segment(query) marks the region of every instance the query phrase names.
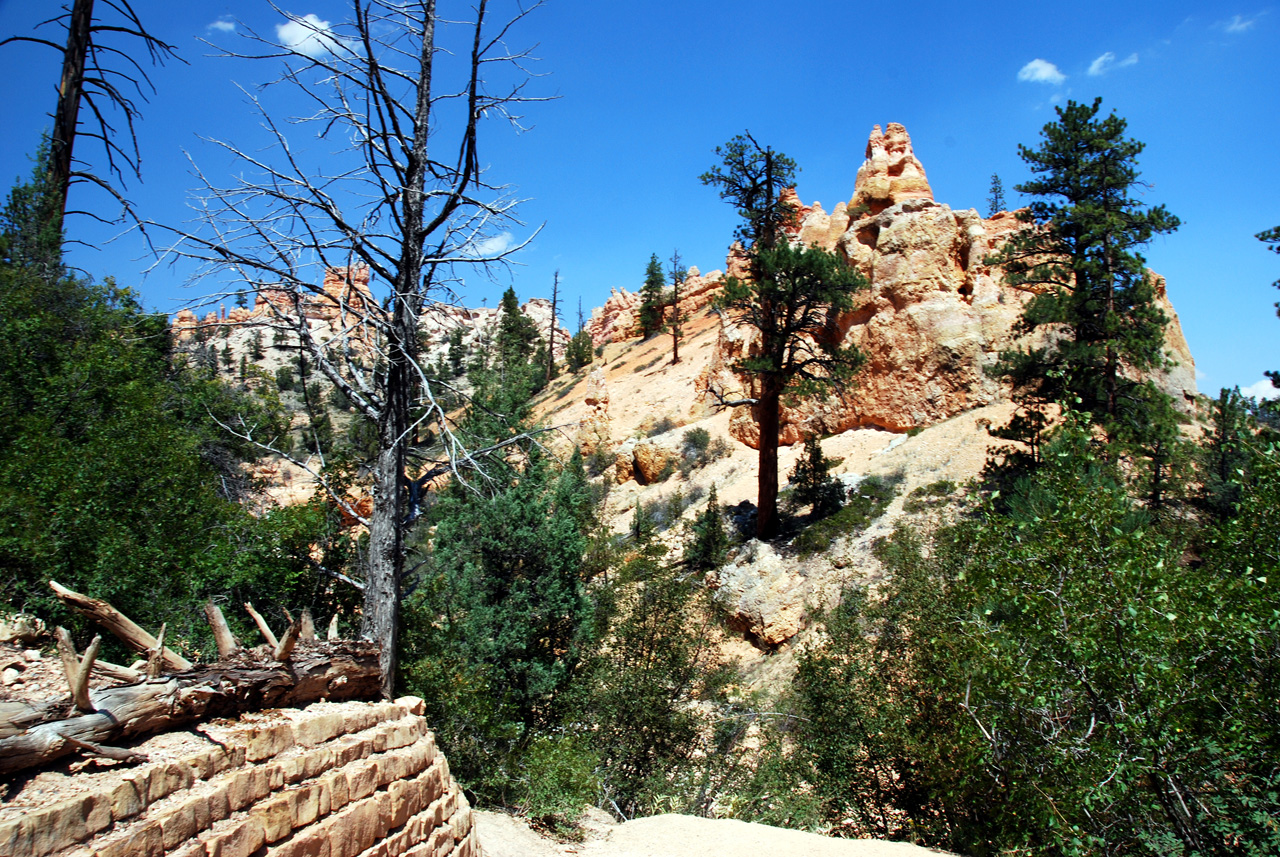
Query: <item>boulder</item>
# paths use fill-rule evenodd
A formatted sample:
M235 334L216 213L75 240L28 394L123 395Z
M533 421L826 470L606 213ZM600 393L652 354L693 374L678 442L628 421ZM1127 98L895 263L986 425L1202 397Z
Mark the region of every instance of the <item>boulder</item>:
M661 481L669 476L679 458L679 452L651 440L642 440L635 445L633 452L635 476L640 484L650 484Z
M714 599L727 610L732 624L764 646L773 647L783 643L803 629L806 615L806 602L810 589L807 578L795 571L794 563L783 558L769 544L753 541L744 546L734 561L707 575L707 582L714 590Z

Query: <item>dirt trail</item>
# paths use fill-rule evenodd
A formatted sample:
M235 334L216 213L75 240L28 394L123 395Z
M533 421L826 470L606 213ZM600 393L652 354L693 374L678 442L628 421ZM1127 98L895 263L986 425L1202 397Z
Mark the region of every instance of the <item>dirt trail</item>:
M523 820L500 813L477 811L473 817L485 857L563 857L570 854L579 857L740 857L744 855L768 855L772 857L921 857L946 853L906 843L871 840L834 839L815 834L726 819L715 820L681 815L663 815L637 819L623 824L611 823L603 813L585 822L586 835L583 842L560 842L543 837L529 828Z

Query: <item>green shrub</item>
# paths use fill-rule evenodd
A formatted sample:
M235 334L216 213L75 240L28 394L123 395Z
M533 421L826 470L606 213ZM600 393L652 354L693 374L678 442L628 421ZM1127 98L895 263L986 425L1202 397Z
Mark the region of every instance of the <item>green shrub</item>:
M849 492L848 499L845 506L830 516L807 526L793 542L792 546L803 557L828 549L834 540L860 533L882 514L896 495L898 486L903 479L899 474L891 477L868 476Z
M731 450L729 445L721 436L713 438L707 428L695 427L686 431L682 438L681 451L682 457L678 468L684 477L688 477L695 469L703 467L720 458L727 456Z
M923 486L918 487L912 491L904 503L904 511L911 513L916 513L940 506L946 503L956 491L957 487L953 481L947 480L940 480Z
M711 439L710 431L702 427L695 427L686 431L682 438L682 445L684 456L691 458L700 458L706 455L710 445Z
M598 802L600 795L600 783L596 771L601 761L588 736L578 735L543 736L535 737L521 759L520 787L522 792L519 805L525 815L559 831L568 831L583 808Z
M924 545L905 529L877 547L887 582L874 598L852 590L827 622L824 641L800 657L791 742L795 782L807 783L819 801L823 820L852 834L910 839L965 854L1128 855L1259 855L1280 853L1280 691L1274 677L1274 653L1280 640L1280 603L1275 586L1280 509L1280 453L1259 452L1238 519L1202 532L1196 563L1187 563L1186 530L1165 527L1129 495L1125 474L1099 450L1088 426L1070 419L1046 447L1045 463L1035 476L1017 483L1003 505L986 504Z
M646 432L646 437L653 437L670 431L676 428L678 424L675 420L668 415L664 415L658 418Z

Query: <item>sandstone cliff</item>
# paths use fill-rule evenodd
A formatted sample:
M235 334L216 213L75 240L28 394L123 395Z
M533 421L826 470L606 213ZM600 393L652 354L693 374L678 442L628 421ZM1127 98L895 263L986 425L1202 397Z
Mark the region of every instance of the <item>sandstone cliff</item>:
M1001 271L983 263L1010 233L1024 226L1009 212L986 219L973 210L957 211L936 201L904 127L892 122L885 133L873 129L851 202L837 204L829 215L818 202L808 207L793 201L797 214L793 234L799 241L839 252L868 278L871 285L856 310L838 319L846 344L857 344L869 360L850 393L783 410L780 442L791 445L811 433L830 434L865 425L900 431L917 428L1008 397L1007 387L986 373L1002 351L1031 344L1016 337L1013 329L1030 294L1003 284ZM1155 379L1176 401L1188 406L1196 394L1194 362L1161 278L1155 275L1159 304L1170 319L1165 346L1176 365ZM711 387L730 395L750 385L731 371L732 362L753 349L756 333L723 321L719 347L701 383L704 399ZM758 444L755 421L748 409L739 409L731 423L734 437L753 446Z

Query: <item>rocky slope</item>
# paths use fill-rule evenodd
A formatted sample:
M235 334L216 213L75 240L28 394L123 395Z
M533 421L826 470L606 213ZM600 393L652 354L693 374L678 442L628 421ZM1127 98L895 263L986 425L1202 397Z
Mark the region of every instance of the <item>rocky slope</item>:
M871 553L871 541L888 533L907 511L909 493L940 482L961 483L979 473L993 442L984 427L1005 422L1013 411L1007 387L986 373L1001 351L1029 344L1013 334L1028 294L1003 284L1000 271L983 262L1021 222L1006 211L989 218L936 203L905 128L894 123L872 132L851 201L837 203L832 212L796 201L795 237L843 254L871 283L858 308L838 320L848 343L856 343L870 358L851 393L784 411L780 473L784 481L799 454L798 441L817 433L827 457L840 460L834 472L851 485L869 476L900 480L897 497L867 531L835 539L826 551L802 560L788 547L749 543L707 581L746 637L758 650L771 651L799 635L815 608L832 604L850 580L875 581L878 565ZM693 276L681 310L688 319L678 365L671 363L669 337L638 340L637 295L617 289L587 326L603 356L583 373L558 379L543 395L538 412L549 423L561 426L566 440L591 453L613 487L609 499L616 530L624 531L638 502L674 506L695 497L683 516L692 517L712 484L725 506L756 498L756 425L749 408L717 412L713 388L731 399L750 386L732 371L733 360L752 349L754 333L715 311L711 302L726 273ZM1169 325L1165 344L1175 366L1155 380L1187 407L1195 397L1194 363L1160 278L1153 274ZM697 427L733 440L728 454L700 468L681 472L685 431ZM771 665L745 648L740 652L763 685L769 670L786 669L786 659ZM732 251L724 267L735 276L743 274L742 258Z
M820 203L805 205L791 194L797 216L792 232L797 240L838 252L865 275L870 284L856 308L838 320L846 344L856 344L869 358L850 394L783 411L781 443L793 444L810 434L830 434L861 426L876 426L897 432L923 427L973 408L1008 399L1008 387L987 374L1001 351L1038 345L1039 339L1018 339L1013 328L1030 293L1004 285L1001 270L983 262L1012 232L1025 227L1008 211L985 219L975 210L956 211L935 201L921 162L914 156L909 135L902 125L891 122L883 133L877 125L869 137L864 163L858 169L852 199L826 212ZM731 371L732 362L753 349L755 333L722 318L717 350L697 385L702 402L710 405L712 388L731 398L750 391L748 382ZM1152 272L1160 306L1169 318L1165 348L1176 365L1156 378L1157 383L1187 409L1196 395L1194 362L1162 279ZM594 313L588 328L597 344L635 336L638 295L616 289L604 306ZM724 274L716 271L693 279L685 312L693 313L709 303ZM731 432L737 440L755 446L755 420L746 408L735 414ZM741 273L741 261L732 250L726 264L729 273Z

